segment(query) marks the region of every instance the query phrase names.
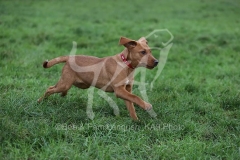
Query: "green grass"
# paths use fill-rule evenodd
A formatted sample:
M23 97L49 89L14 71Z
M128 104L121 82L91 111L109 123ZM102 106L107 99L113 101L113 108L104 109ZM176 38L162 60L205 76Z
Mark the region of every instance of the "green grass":
M240 63L239 26L240 4L238 0L200 1L184 0L180 2L171 0L165 1L101 1L33 1L0 1L0 145L0 159L162 159L239 159L240 155ZM156 82L152 91L147 87L147 93L150 102L158 115L158 119L151 119L148 114L135 105L136 110L141 122L136 123L131 120L123 101L109 94L120 107L120 117L115 117L111 107L95 92L93 107L95 117L93 121L86 116L87 92L73 87L65 98L61 98L57 95L53 95L42 103L37 104L37 100L44 92L47 87L56 83L61 73L62 65L57 65L47 70L42 69L42 62L47 59L51 59L61 55L68 55L72 46L72 40L78 43L78 54L91 55L101 57L112 55L120 52L124 48L118 45L118 41L121 36L137 39L148 34L155 29L163 29L167 28L174 36L173 45L170 51L165 68ZM160 41L150 41L149 45L161 47L161 42L167 42L167 36L163 34ZM157 70L152 70L147 73L146 81L150 83ZM134 94L140 95L138 88L134 86Z

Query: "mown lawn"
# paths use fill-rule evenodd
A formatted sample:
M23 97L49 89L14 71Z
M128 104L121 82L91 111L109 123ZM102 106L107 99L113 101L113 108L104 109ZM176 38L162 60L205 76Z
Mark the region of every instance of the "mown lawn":
M136 1L71 1L64 0L54 1L32 1L28 0L20 1L1 1L0 2L0 146L0 159L124 159L240 159L240 46L239 42L240 32L240 2L236 0L224 0L214 1L202 0L196 1L186 0L178 1L168 0L151 2L142 0ZM147 95L157 114L157 119L153 119L145 112L135 105L140 122L135 122L130 119L128 112L123 101L117 98L112 94L107 94L118 104L120 111L120 116L116 117L108 103L95 92L93 106L95 116L92 121L87 117L86 110L88 99L87 90L80 90L74 87L69 92L67 97L62 98L55 94L38 105L37 99L43 94L47 87L56 83L61 75L62 63L46 70L42 68L42 61L64 55L68 55L72 47L72 41L76 41L78 45L77 54L82 54L102 57L117 54L124 48L117 43L121 35L134 39L150 34L154 29L167 29L174 35L173 45L169 52L167 62L160 76L154 84L154 89L150 91L150 84L158 70L147 70ZM166 42L170 37L165 33L160 33L157 40L149 40L149 46L162 47L162 42ZM136 85L133 90L136 95L141 95ZM135 79L140 82L140 76Z

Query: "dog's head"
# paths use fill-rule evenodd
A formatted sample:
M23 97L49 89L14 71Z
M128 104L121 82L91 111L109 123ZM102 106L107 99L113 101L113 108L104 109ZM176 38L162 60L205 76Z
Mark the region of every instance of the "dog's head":
M149 69L152 69L157 66L158 62L158 60L152 56L151 50L146 39L143 37L136 41L125 37L121 37L119 43L120 45L124 45L128 50L128 54L129 52L127 59L131 61L132 66L137 67L145 67Z

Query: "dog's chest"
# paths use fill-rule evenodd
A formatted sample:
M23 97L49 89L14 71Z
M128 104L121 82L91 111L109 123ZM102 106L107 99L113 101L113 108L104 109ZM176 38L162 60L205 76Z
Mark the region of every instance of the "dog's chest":
M125 84L125 85L129 85L130 84L130 80L127 78L126 77Z

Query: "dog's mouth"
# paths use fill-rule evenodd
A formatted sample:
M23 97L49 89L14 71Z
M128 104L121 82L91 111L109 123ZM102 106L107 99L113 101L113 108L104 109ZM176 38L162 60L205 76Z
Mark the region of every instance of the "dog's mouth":
M148 69L152 69L156 66L152 66L146 65L146 68Z
M157 66L155 65L147 65L149 64L139 62L138 67L144 67L148 69L152 69Z

